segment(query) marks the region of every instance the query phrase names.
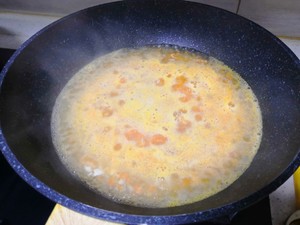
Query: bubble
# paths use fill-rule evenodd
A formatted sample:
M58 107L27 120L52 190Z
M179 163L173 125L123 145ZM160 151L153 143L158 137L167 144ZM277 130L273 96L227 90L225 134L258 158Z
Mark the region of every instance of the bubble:
M159 182L164 182L165 181L165 177L159 177L157 178Z

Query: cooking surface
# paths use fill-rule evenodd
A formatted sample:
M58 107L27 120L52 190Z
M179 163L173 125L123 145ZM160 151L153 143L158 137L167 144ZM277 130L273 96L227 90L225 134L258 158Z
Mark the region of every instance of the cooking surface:
M37 192L21 179L8 164L2 154L0 156L0 181L1 179L0 188L0 225L37 224L35 225L45 224L55 204L51 201ZM228 218L221 219L214 221L220 224L233 224L231 225L240 224L246 225L258 224L271 225L271 218L269 198L266 198L258 203L238 213L233 219L231 223L228 223ZM0 48L0 63L1 69L12 54L13 54L14 50ZM201 223L208 225L217 223Z

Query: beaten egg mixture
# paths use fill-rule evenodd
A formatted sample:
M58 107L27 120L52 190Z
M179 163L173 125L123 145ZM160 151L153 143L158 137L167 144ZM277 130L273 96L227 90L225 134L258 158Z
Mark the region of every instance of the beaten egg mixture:
M80 70L67 84L57 99L52 116L52 132L54 144L61 159L67 168L90 187L105 196L115 201L136 206L151 207L164 207L177 206L202 200L224 189L236 180L249 166L258 149L261 140L262 122L259 106L256 98L249 86L240 76L218 60L185 50L163 47L146 47L137 49L122 49L98 58Z

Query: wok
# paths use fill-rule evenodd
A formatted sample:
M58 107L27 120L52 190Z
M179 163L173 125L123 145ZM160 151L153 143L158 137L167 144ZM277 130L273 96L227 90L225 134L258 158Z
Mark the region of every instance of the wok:
M300 63L296 56L278 39L266 30L250 21L227 11L201 4L183 1L146 1L132 0L101 5L77 12L53 23L33 36L18 49L5 66L1 74L0 114L1 122L0 145L2 152L15 171L35 189L54 201L69 208L91 216L108 220L133 224L138 223L172 224L202 221L218 217L238 211L256 202L276 189L293 173L299 164L300 130ZM78 70L95 58L121 48L130 48L156 44L170 44L193 49L214 57L222 61L240 74L252 88L258 99L263 117L263 133L261 145L249 169L235 182L226 189L204 200L188 205L160 209L135 207L116 203L92 191L71 175L62 164L55 152L50 133L50 119L55 99L66 83Z

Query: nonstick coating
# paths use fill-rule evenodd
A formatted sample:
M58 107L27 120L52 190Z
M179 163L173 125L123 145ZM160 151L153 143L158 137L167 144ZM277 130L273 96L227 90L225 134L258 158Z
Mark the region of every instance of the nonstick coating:
M246 19L223 10L200 4L182 1L133 1L117 2L93 7L68 16L54 23L36 34L18 49L7 64L1 74L0 116L1 120L0 146L4 155L18 174L37 190L54 201L88 215L118 222L132 223L183 223L201 221L232 213L250 205L267 195L283 183L293 172L299 163L300 129L300 66L299 59L278 39L261 27ZM236 71L249 83L257 97L261 108L263 120L263 133L261 146L250 167L238 180L225 190L200 202L179 207L156 209L141 208L118 204L95 193L77 180L67 171L58 159L52 143L50 131L50 118L56 97L69 79L77 71L96 57L118 49L143 46L154 44L170 44L194 49L219 59Z

